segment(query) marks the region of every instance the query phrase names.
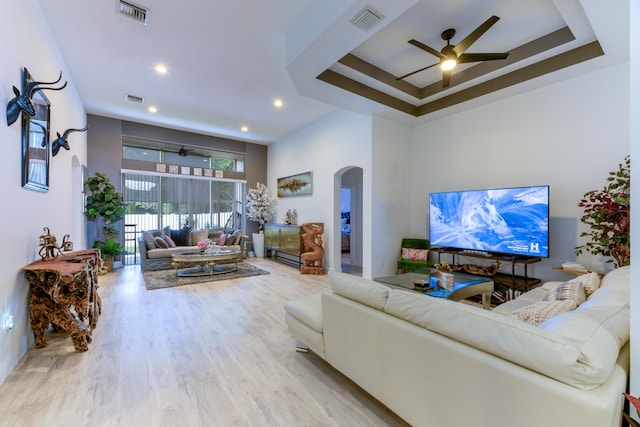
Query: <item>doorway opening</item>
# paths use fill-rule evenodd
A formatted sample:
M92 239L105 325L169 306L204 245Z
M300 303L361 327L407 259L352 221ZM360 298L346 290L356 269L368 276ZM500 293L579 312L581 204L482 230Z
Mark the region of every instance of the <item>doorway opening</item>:
M339 183L340 198L338 223L340 232L340 272L362 276L362 270L362 169L358 167L353 167L345 170L339 177Z

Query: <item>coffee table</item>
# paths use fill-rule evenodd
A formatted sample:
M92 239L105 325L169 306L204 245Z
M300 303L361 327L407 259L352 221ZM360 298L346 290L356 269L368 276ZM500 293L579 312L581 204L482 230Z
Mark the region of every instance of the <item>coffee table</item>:
M178 253L172 255L172 264L176 270L177 275L183 277L201 276L228 273L237 270L237 263L242 261L242 252L239 250L222 250L214 253L194 252Z
M454 281L453 290L447 290L440 286L440 279L438 273L435 269L421 269L413 272L392 276L374 278L375 281L393 286L418 292L434 297L444 298L457 301L476 295L482 295L482 305L484 309L490 309L491 295L494 289L494 282L489 278L458 273L452 273L454 277Z

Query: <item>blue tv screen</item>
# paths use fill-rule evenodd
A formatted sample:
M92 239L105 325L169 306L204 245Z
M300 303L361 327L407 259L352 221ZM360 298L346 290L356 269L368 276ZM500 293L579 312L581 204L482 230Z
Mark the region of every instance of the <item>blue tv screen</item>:
M431 193L429 197L429 236L431 245L449 247L459 249L512 255L549 257L549 186L525 187Z

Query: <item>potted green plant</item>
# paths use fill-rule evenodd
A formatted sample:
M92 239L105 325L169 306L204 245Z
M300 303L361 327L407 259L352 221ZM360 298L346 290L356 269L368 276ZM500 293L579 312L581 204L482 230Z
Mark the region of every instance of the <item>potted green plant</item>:
M126 213L126 205L123 194L117 191L108 176L102 173L95 173L94 177L89 177L84 184L88 194L85 206L85 214L88 219L96 222L96 237L92 247L100 249L102 258L112 265L113 258L120 255L125 252L115 240L119 233L113 224L123 219Z
M589 237L590 241L575 248L576 255L580 255L584 251L593 255L599 255L612 258L609 262L613 262L616 268L630 264L630 156L626 156L624 162L620 164L618 170L610 173L607 179L608 184L601 190L593 190L586 193L577 206L584 207L584 213L580 220L590 226L590 230L581 233L580 237Z
M264 257L264 233L263 235L264 224L270 220L274 214L274 209L275 199L271 196L267 186L258 182L256 188L250 189L247 194L246 208L247 214L247 219L257 223L259 228L259 232L252 235L253 248L257 257Z
M114 237L109 237L102 241L98 241L94 242L94 247L100 249L101 253L101 256L104 261L104 267L107 271L111 271L113 267L113 259L118 256L122 255L125 251L123 247L116 241Z

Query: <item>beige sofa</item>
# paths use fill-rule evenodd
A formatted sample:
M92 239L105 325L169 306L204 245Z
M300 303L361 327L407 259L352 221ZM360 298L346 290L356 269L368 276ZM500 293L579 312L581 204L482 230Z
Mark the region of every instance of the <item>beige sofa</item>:
M158 230L153 230L143 231L138 239L138 245L142 271L172 269L172 261L171 257L173 253L194 252L199 251L198 242L209 240L219 241L222 234L225 234L225 240L224 245L227 249L240 250L244 259L244 237L241 229L227 231L221 230L213 230L205 229L194 231L185 228L178 230L173 230L168 227ZM169 242L173 242L175 246L174 248ZM166 239L167 235L171 239Z
M590 427L619 426L629 363L629 266L609 272L602 280L600 288L575 309L552 317L535 326L511 315L539 301L550 291L554 291L559 282L550 282L505 305L499 310L489 311L466 304L434 298L406 290L390 289L380 283L339 273L328 273L332 290L287 302L285 320L293 336L413 426L573 426Z

